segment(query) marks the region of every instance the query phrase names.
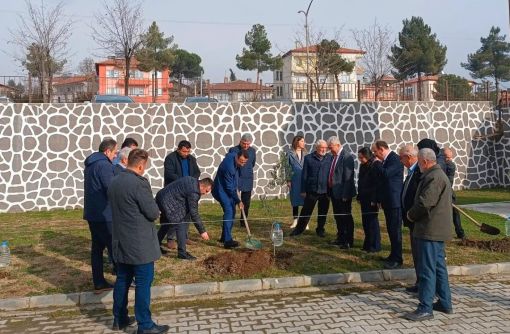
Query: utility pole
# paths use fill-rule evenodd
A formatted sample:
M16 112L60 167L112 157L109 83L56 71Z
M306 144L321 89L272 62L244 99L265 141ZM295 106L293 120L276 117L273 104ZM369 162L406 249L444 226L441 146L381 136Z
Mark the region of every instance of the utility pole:
M305 33L306 55L306 65L307 87L307 97L308 101L314 100L313 99L311 95L311 89L309 81L309 64L310 60L309 55L309 33L308 16L310 8L314 0L311 0L308 6L306 11L301 10L297 12L299 13L303 13L305 16Z

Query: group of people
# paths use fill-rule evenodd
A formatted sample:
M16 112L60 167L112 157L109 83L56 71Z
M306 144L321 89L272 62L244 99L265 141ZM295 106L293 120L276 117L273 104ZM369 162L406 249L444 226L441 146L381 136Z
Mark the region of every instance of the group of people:
M363 147L358 150L359 169L357 192L355 185L354 157L342 147L340 140L335 135L326 141L318 140L314 146L314 151L307 155L303 136L295 136L287 156L290 169L288 184L294 219L290 236L298 236L307 229L313 210L318 202L316 235L325 237L325 224L331 202L337 229L336 239L331 242L343 249L352 248L354 239L354 223L352 215L352 199L356 199L360 205L365 238L361 249L369 253L381 251L381 238L378 217L379 208L383 209L391 248L389 256L383 261L386 269L399 269L403 264L402 246L402 225L409 227L411 250L417 278L415 285L405 289L410 292L418 294L420 303L416 311L406 315L407 319L418 321L432 318L432 310L451 313L452 307L444 254L444 242L451 239L452 221L458 238L464 238L459 213L451 206L456 198L452 189L455 170L452 150L448 148L440 149L435 141L425 138L415 145L403 145L397 153L391 151L386 141L378 140L369 147ZM433 300L436 295L440 298L435 304ZM404 166L407 170L407 175L404 179Z
M252 135L246 134L241 137L239 145L229 149L219 168L214 181L208 177L200 179L201 172L195 158L191 153L191 142L184 140L179 142L175 151L167 155L164 164L164 186L154 198L149 181L143 176L149 160L149 154L145 150L138 148L138 143L132 138L126 138L119 151L115 139L107 138L100 143L98 150L86 158L84 174L84 218L88 223L92 239L91 252L92 275L95 292L100 293L113 288L113 298L114 330L123 329L137 322L138 326L137 333L144 334L166 333L170 328L165 325L158 325L152 321L150 309L150 289L154 276L154 262L169 251L160 246L167 237L167 249L177 249L177 257L184 260L196 260L194 256L187 251L189 222L193 222L203 240L209 240L209 236L198 212L198 204L201 197L213 191L213 196L221 205L224 211L221 241L226 249L238 247L239 243L232 238L232 229L237 206L248 215L253 185L253 169L256 157L255 150L251 147ZM103 251L107 249L116 279L114 286L105 279L103 268ZM135 284L135 317L129 317L127 308L129 287ZM159 217L161 225L157 232L154 223Z
M177 249L177 257L184 260L197 259L185 249L189 241L189 222L193 222L204 241L210 238L197 210L200 197L211 192L223 209L223 223L220 241L227 250L240 246L232 235L237 207L247 218L252 194L257 154L252 146L253 138L250 134L243 134L238 145L229 149L217 170L214 180L207 177L200 179L201 172L189 141L184 140L178 143L176 150L167 155L164 164L164 186L154 198L149 181L143 176L149 160L148 152L139 148L136 140L127 137L118 151L116 140L108 138L101 142L97 151L85 159L84 184L84 218L88 223L92 238L91 257L93 282L96 293L114 288L114 329L122 329L134 323L135 318L128 316L127 303L129 286L135 285L135 314L139 333L165 333L170 328L156 324L151 320L150 305L150 289L154 276L154 262L169 251L161 246L167 237L167 249ZM416 285L408 289L419 293L420 307L409 319L420 320L431 316L432 308L448 312L452 310L444 259L444 241L449 239L453 192L451 183L455 170L450 149L441 152L434 141L426 139L418 143L418 150L412 145L403 146L397 154L391 151L385 141L377 141L370 147L363 147L358 151L359 169L357 191L355 183L355 167L353 154L344 149L338 137L316 141L313 153L307 154L303 136L296 136L287 155L291 171L288 178L293 219L291 236L297 236L307 229L314 208L318 201L318 212L316 234L325 238L325 225L331 201L337 229L336 239L330 242L345 250L354 246L353 198L360 202L365 238L362 249L368 252L379 252L381 248L378 209L383 208L392 251L384 263L385 268L394 269L402 266L402 220L411 232L411 245L417 276ZM114 286L105 280L103 269L103 252L107 248L116 279ZM460 218L453 213L457 235L463 237ZM439 304L432 305L432 299L436 293L439 297ZM154 223L159 217L161 225L157 232ZM404 181L404 166L409 170ZM244 226L243 220L239 217L240 225Z

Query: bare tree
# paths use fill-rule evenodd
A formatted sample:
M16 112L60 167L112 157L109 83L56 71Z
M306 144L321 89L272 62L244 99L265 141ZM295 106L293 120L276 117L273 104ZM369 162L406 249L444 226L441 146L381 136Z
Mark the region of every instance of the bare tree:
M377 101L382 88L382 83L384 78L391 74L393 67L388 57L391 52L391 47L395 44L395 40L391 31L388 26L381 26L376 20L372 25L365 29L359 30L352 30L352 35L357 44L358 48L366 52L361 61L361 64L372 85L374 85L375 91L375 100Z
M92 26L93 33L92 37L102 50L109 55L113 54L116 55L121 54L124 59L125 76L124 79L124 94L128 96L129 90L129 83L131 64L134 55L141 45L144 32L143 23L142 5L140 1L124 0L110 0L111 4L105 1L102 11L95 14L96 25Z
M94 59L90 57L85 57L87 58L82 59L79 64L78 67L78 72L83 75L88 76L94 76L96 72Z
M30 0L26 0L27 11L26 15L19 15L18 29L10 31L13 43L19 46L23 51L23 56L17 58L27 69L30 75L37 76L40 82L43 98L43 102L50 102L52 97L52 83L54 74L62 70L65 63L68 50L67 43L72 33L71 31L74 21L71 19L64 19L64 1L60 2L54 7L48 7L43 0L40 1L40 6L34 6Z

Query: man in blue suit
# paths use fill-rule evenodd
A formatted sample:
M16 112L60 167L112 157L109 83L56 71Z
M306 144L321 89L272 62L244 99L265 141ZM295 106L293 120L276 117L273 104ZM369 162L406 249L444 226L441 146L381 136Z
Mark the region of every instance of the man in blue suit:
M223 210L223 222L222 235L220 240L226 249L231 249L239 246L239 242L232 239L232 232L233 223L235 216L236 206L237 204L242 211L244 208L243 204L240 199L237 192L238 187L239 169L245 165L248 161L249 155L246 150L241 150L236 153L228 153L221 163L215 176L212 194L215 199L219 202Z
M343 148L338 137L334 136L328 139L328 147L330 151L331 159L331 164L328 174L328 194L331 200L332 205L337 228L337 238L331 243L338 246L342 249L348 249L353 246L354 238L354 221L352 215L352 198L356 196L356 191L354 179L354 157Z
M391 250L390 254L385 260L384 267L387 269L393 269L400 268L403 262L402 251L402 226L401 203L401 196L403 185L403 166L398 155L394 152L390 150L388 145L385 141L379 140L372 145L372 150L374 154L382 163L375 166L381 176L381 190L379 194L379 201L384 211L387 229L391 245Z
M243 204L246 217L248 217L253 187L254 179L254 167L256 163L256 151L251 145L253 141L253 136L247 133L242 135L241 139L238 145L234 147L230 148L228 153L236 153L242 150L246 150L248 154L248 160L244 166L239 169L238 191L240 191L241 195L240 199ZM240 222L241 227L244 227L244 223L241 216L240 218Z

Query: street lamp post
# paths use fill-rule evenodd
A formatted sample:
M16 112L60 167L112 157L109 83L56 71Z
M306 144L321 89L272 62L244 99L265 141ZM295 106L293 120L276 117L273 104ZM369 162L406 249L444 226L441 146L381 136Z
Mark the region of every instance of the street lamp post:
M306 11L301 10L297 12L299 13L303 13L305 17L305 33L306 55L306 65L307 87L307 98L309 102L312 97L311 94L311 91L309 83L309 74L310 76L309 69L309 34L308 17L309 11L312 4L314 0L311 0L308 6Z

